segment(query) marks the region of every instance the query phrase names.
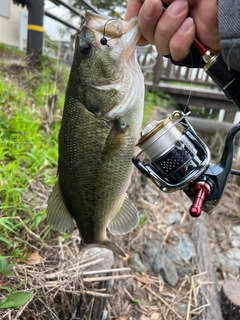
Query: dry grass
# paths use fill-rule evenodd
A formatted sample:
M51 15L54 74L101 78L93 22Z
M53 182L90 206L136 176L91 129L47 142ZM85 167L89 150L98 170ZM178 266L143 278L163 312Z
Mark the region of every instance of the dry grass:
M179 239L177 234L186 232L191 238L191 219L188 214L190 202L186 196L180 191L169 194L160 193L156 186L141 175L135 170L129 190L129 196L139 209L140 214L145 215L147 219L143 225L129 235L115 237L115 241L127 254L127 258L115 257L114 269L99 271L99 267L103 262L104 258L100 255L90 255L86 253L79 253L79 240L77 229L70 239L66 241L56 233L52 233L58 238L58 243L52 241L43 243L36 234L32 232L25 226L31 251L38 251L41 257L41 263L32 266L22 263L14 265L14 275L8 279L8 286L13 287L20 283L24 283L21 289L35 293L32 300L18 310L0 310L0 319L14 320L20 319L36 320L75 319L76 309L81 295L107 298L107 319L130 320L155 320L159 319L168 320L182 319L187 320L193 319L203 311L209 304L206 298L200 306L197 296L203 285L205 272L200 274L194 260L179 262L180 266L192 268L195 272L192 276L186 275L179 279L177 286L173 288L166 284L160 274L140 272L133 260L134 253L138 252L141 258L143 251L143 247L146 240L156 236L165 250ZM231 226L240 223L238 218L240 197L236 178L232 177L227 187L224 197L215 211L206 220L208 228L212 253L219 247L223 251L229 248ZM182 214L181 221L173 225L169 225L164 218L169 214L176 211ZM110 290L96 289L101 276L101 280L112 280L113 284ZM41 185L41 207L45 203L50 192ZM220 279L218 276L218 285L227 278L227 274L221 273ZM186 306L183 312L176 311L176 305ZM212 141L213 149L215 143L219 144L219 137ZM0 299L4 292L0 291ZM214 266L216 270L219 266ZM37 189L32 186L33 190Z
M149 274L138 271L132 260L134 252L142 253L144 242L155 234L158 236L164 249L176 240L177 232L191 234L191 220L186 212L190 202L181 192L170 194L159 193L155 186L147 184L144 178L135 172L130 190L130 196L138 206L140 213L147 213L147 220L142 227L130 234L123 237L116 237L115 241L127 252L127 259L115 257L114 268L109 274L109 270L103 270L104 275L108 274L108 279L114 280L114 284L109 292L95 290L94 285L99 279L94 278L94 274L100 275L97 265L101 263L103 259L98 255L92 256L80 255L78 247L79 241L77 230L73 235L71 239L66 242L59 236L57 246L39 242L36 246L36 235L29 233L29 242L34 244L33 248L37 249L41 257L41 263L34 266L23 264L16 264L14 268L14 275L9 281L8 286L13 286L21 282L25 284L23 290L34 292L35 296L28 304L18 310L0 310L0 319L73 319L79 299L82 294L108 297L107 307L108 313L108 319L142 319L165 319L169 320L182 319L194 319L194 315L200 313L208 304L207 300L203 305L199 305L196 297L198 292L203 284L202 278L204 274L199 274L197 267L194 263L194 258L192 262L182 261L181 265L193 268L196 273L192 276L183 276L174 289L165 283L160 274ZM214 230L214 237L210 231L211 247L218 246L227 247L228 230L230 225L239 221L236 217L239 201L236 184L230 183L223 199L218 208L207 222L210 230ZM169 226L165 220L166 215L177 210L182 213L182 219L180 223ZM175 310L175 306L180 304L188 305L186 312L180 313ZM155 203L151 202L155 196Z

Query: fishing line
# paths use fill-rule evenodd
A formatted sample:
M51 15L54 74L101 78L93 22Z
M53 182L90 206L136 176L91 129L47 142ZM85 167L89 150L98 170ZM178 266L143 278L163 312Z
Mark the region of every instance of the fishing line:
M105 35L106 27L107 23L109 23L109 21L116 20L118 19L113 18L111 19L109 19L104 25L103 33L103 37L100 39L100 43L103 45L105 45L109 47L108 42L113 39L121 36L127 32L125 32L123 33L115 36L109 39L107 39Z
M190 100L192 93L193 82L193 78L191 78L190 86L190 90L188 96L185 107L183 111L185 113L189 105ZM194 66L192 53L190 50L190 55L192 68L193 70L193 64ZM163 12L165 12L165 10L166 10L168 6L162 1L163 8ZM180 67L181 69L181 66Z
M193 78L191 76L190 88L188 96L185 107L183 111L185 114L189 105L190 100L192 93L193 82ZM191 59L192 71L193 69L193 57L191 52L190 50L190 55Z

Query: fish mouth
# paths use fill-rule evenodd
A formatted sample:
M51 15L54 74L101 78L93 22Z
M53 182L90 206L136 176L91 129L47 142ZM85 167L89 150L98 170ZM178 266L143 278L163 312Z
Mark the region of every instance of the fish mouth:
M87 27L94 31L99 33L101 37L105 37L107 41L115 39L121 39L124 45L128 47L134 47L137 43L140 37L140 31L138 27L138 17L136 16L127 21L113 18L107 16L103 16L95 13L87 9L86 14L86 20L85 22Z

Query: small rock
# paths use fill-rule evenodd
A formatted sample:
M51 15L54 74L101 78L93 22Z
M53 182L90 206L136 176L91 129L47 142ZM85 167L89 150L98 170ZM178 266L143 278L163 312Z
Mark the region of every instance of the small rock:
M167 256L165 256L164 259L164 263L163 267L160 271L160 273L162 276L165 282L169 284L170 286L175 287L177 284L179 279L177 271L175 266Z
M231 243L233 247L237 247L240 248L240 238L238 237L233 237L231 241Z
M176 270L178 274L179 277L182 277L186 275L193 275L195 274L195 270L192 268L188 267L184 267L176 266Z
M174 224L181 221L182 217L182 214L178 212L175 212L170 214L166 217L165 218L166 222L168 222L170 224Z
M139 272L143 272L147 273L145 272L150 271L148 269L143 263L138 253L136 251L133 255L131 260L132 262Z
M238 276L239 274L239 261L237 261L234 259L229 259L226 254L220 253L217 257L218 264L220 265L222 270L231 274L235 276ZM231 257L231 254L230 255Z
M155 241L147 240L145 244L144 253L144 264L155 273L159 272L162 268L165 254L164 255L163 249L159 241Z
M181 258L181 255L185 260L190 261L193 256L195 252L194 247L191 241L187 235L186 234L182 234L181 236L180 234L180 239L179 243L172 247L172 246L168 248L168 250L167 254L170 259L174 261L179 261L183 260Z
M187 311L188 305L184 303L179 303L181 304L174 305L174 310L178 313L184 315L188 312Z
M232 226L232 229L236 234L240 235L240 226Z
M239 262L240 262L240 249L238 248L230 248L226 253L227 258L230 260L235 260Z
M103 258L103 261L98 263L99 264L94 265L87 270L99 270L110 269L113 267L114 261L114 256L113 252L107 249L99 247L90 247L88 248L87 248L81 252L79 253L82 255L83 259L87 257L96 256L94 255L99 255L99 258Z
M166 256L160 243L160 239L156 239L154 240L147 240L145 244L144 253L144 263L148 270L153 272L156 273L160 273L162 276L165 282L169 284L170 286L175 287L178 282L178 275L175 266L170 259Z

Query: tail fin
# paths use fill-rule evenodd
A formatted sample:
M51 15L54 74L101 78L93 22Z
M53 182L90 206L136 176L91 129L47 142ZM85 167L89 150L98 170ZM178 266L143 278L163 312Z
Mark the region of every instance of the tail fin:
M114 242L107 238L107 239L100 243L94 244L86 244L81 240L80 246L80 250L88 249L86 248L89 247L94 247L92 246L98 247L102 247L112 251L117 254L123 256L121 257L126 257L125 253L117 246Z

